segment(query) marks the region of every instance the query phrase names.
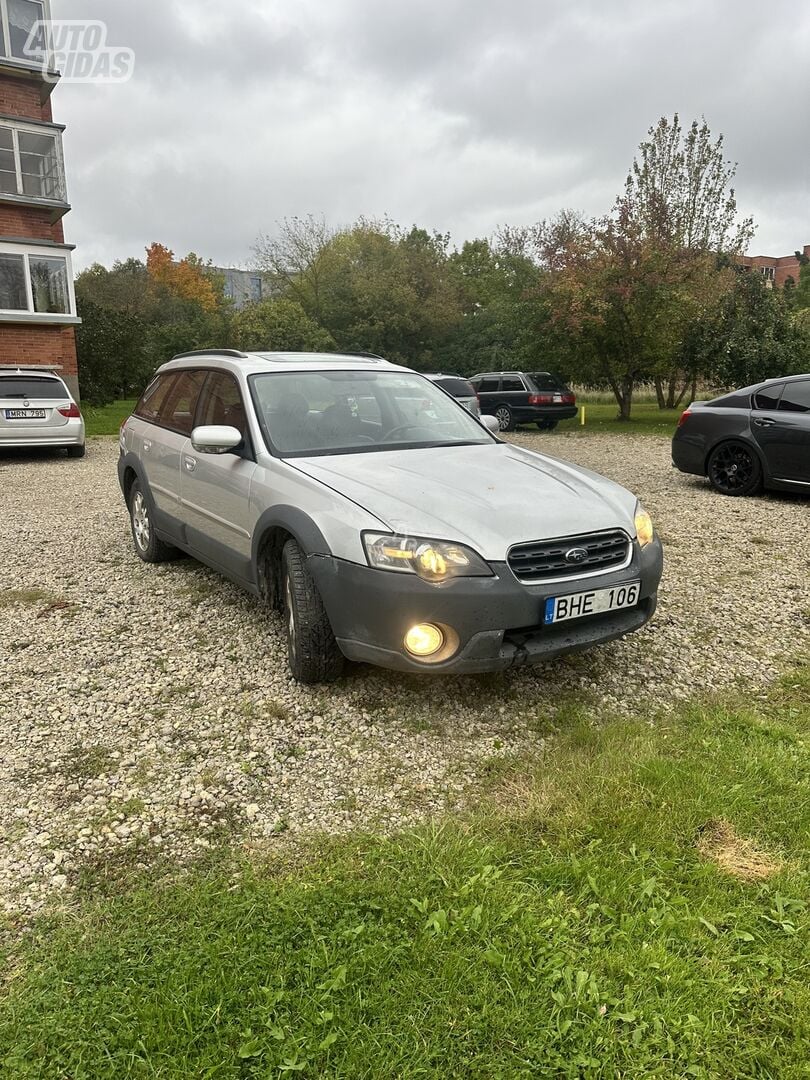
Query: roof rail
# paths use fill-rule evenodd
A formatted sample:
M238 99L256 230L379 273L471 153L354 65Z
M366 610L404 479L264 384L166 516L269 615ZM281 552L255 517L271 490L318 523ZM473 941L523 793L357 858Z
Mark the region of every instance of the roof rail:
M363 358L379 360L384 360L386 359L378 354L376 354L369 352L353 352L349 353L344 353L340 355L353 356Z
M171 358L174 360L185 358L199 356L222 356L241 359L249 359L248 354L241 351L230 349L202 349L200 350L194 350L177 354Z

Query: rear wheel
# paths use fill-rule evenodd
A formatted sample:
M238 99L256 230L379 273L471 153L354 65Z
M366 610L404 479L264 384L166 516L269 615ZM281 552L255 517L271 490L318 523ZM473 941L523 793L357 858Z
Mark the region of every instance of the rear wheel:
M506 405L502 405L497 407L494 414L499 424L500 431L510 431L514 429L514 419L510 408Z
M77 446L73 446L67 447L67 454L68 458L80 459L85 457L86 452L86 448L84 444Z
M708 459L707 474L712 487L721 494L729 496L745 496L753 494L760 488L762 479L762 470L758 459L754 451L740 441L730 441L722 444L714 449Z
M304 555L296 541L291 539L285 544L282 555L282 598L288 648L289 667L295 679L303 683L325 683L335 681L342 673L345 661L336 641L320 595L306 564Z
M542 431L545 430L553 430L558 426L558 421L548 420L543 421L538 421L537 424L538 429Z
M129 492L129 506L131 529L136 553L146 563L158 563L170 560L177 555L177 550L159 539L155 533L151 519L150 508L139 481L135 480Z

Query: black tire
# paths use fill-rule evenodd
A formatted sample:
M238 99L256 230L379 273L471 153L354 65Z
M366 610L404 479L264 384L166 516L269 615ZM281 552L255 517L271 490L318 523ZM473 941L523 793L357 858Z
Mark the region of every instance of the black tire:
M508 405L502 404L495 409L494 414L499 423L499 427L502 432L506 432L514 430L515 424L512 412Z
M307 567L305 558L297 542L291 539L285 544L282 554L282 600L288 648L288 660L291 673L297 681L308 684L333 682L342 674L345 661L336 641L320 595Z
M760 488L762 483L762 468L756 452L742 441L732 440L722 443L713 449L707 461L707 476L714 490L723 495L738 497L755 494Z
M551 421L547 420L545 421L538 421L537 424L538 429L542 431L546 430L550 431L555 429L558 425L558 421Z
M136 479L130 488L128 504L132 536L136 554L146 563L159 563L171 560L178 555L177 549L159 539L155 533L151 519L151 509L149 501L143 491L140 482Z
M85 443L79 446L73 446L67 447L67 458L80 459L85 457L86 451Z

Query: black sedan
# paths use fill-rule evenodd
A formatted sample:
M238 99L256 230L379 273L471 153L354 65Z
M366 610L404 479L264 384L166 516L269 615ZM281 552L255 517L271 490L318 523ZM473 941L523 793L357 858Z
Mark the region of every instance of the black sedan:
M762 487L810 494L810 374L768 381L741 389L708 402L695 402L682 414L672 444L673 463L680 471L707 477L716 491L729 496L752 495Z

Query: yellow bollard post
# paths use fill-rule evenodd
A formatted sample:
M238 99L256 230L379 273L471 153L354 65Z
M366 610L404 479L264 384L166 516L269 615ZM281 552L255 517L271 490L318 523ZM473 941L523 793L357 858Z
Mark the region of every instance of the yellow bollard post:
M581 421L580 419L581 426L585 426L586 422L586 409L583 404L581 407Z

